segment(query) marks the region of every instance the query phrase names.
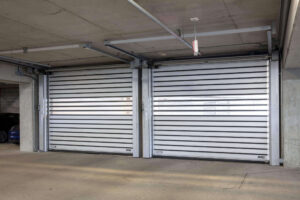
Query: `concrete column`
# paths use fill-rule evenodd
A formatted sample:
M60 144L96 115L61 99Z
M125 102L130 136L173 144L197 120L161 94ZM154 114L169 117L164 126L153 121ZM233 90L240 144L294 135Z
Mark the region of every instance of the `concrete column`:
M35 135L35 124L34 119L35 121L34 102L34 81L29 82L31 83L23 83L19 85L20 105L20 151L31 152L35 151L36 146L35 145L36 140Z
M282 92L282 128L283 148L284 166L294 168L300 167L300 69L283 69Z
M0 62L0 81L3 82L19 84L19 101L20 123L20 150L22 151L31 152L35 151L37 147L36 143L38 140L38 136L35 135L36 126L38 125L36 118L37 110L34 105L36 98L34 93L36 90L34 87L34 82L31 78L23 76L19 76L16 74L17 66L9 64Z

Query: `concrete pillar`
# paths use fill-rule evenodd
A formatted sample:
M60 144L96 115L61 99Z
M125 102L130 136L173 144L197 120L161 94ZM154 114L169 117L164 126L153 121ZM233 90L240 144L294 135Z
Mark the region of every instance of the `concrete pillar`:
M36 119L37 110L34 105L35 101L35 94L36 90L34 87L34 82L31 78L23 76L19 76L16 74L17 66L9 64L0 62L0 82L5 82L19 84L19 97L20 127L20 137L21 135L20 144L20 150L22 151L31 152L35 151L37 147L36 143L38 140L37 136L35 135L36 131L36 127L38 124Z
M282 121L282 128L283 148L284 166L294 168L300 168L300 69L283 69L282 90L282 117L281 115Z
M36 141L35 134L35 122L34 101L34 81L29 82L31 83L23 83L19 85L20 107L20 151L31 152L35 151L36 149L36 144L35 146Z

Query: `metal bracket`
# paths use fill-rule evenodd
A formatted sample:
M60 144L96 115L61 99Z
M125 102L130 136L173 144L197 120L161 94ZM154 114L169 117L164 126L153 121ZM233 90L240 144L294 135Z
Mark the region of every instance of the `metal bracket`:
M137 59L133 59L135 60L131 61L130 66L132 69L137 69L148 68L152 68L154 66L152 61Z
M18 66L16 70L16 74L17 76L21 76L28 77L34 80L37 80L37 76L36 76L39 72L36 70L32 68L31 67L31 71L29 73L28 70L25 69L20 66Z
M23 50L24 55L26 53L28 53L28 47L24 47Z

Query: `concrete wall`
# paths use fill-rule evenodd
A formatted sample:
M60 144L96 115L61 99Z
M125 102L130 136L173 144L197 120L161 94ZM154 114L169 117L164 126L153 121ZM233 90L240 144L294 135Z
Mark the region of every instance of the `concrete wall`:
M299 64L300 60L299 56L300 36L300 7L299 0L291 0L288 19L287 24L285 38L284 40L283 57L282 63L284 64L284 68L299 68Z
M20 150L23 151L32 152L36 150L36 144L38 137L37 139L35 131L35 127L36 119L35 121L34 102L33 98L34 92L34 84L32 80L30 83L23 83L19 85L20 91L19 93L20 97L20 139L21 137L20 146Z
M20 150L30 152L34 151L36 148L36 143L37 137L35 137L36 125L34 103L34 81L30 78L16 75L17 66L16 66L0 62L0 82L14 83L19 84L19 96L20 100L19 104L20 118Z
M0 113L19 113L19 88L17 87L10 87L6 88L0 88Z
M284 69L282 73L283 77L282 78L282 107L281 111L282 117L282 127L283 149L284 165L287 167L300 167L300 69Z

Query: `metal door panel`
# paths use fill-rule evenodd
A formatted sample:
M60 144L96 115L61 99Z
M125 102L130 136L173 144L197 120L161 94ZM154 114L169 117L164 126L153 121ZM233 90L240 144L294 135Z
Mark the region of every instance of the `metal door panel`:
M56 150L86 151L133 154L133 140L134 136L133 123L134 116L133 115L133 70L128 67L121 66L117 67L112 66L110 67L97 67L58 69L54 69L49 77L49 150Z
M189 157L260 161L269 161L269 62L266 60L258 60L256 61L247 61L205 64L167 65L163 65L152 70L152 96L153 131L152 152L154 156L166 156Z

